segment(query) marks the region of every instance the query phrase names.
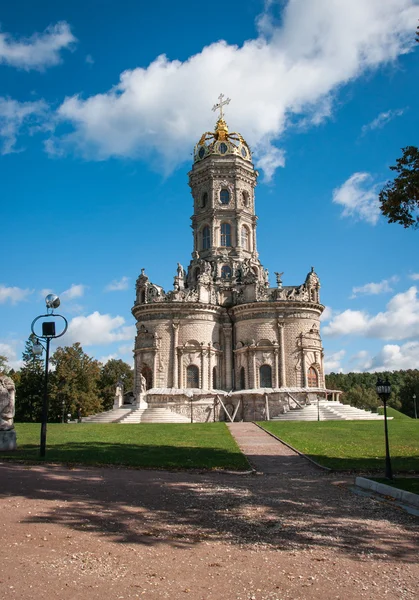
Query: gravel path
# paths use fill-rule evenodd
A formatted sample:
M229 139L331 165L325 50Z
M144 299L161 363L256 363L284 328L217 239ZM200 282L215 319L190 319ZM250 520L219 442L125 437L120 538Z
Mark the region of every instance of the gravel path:
M250 463L258 472L266 474L276 474L285 477L291 477L314 476L319 473L319 468L314 466L312 463L280 442L253 423L249 422L241 423L229 423L228 427L243 453L248 459Z
M107 600L133 598L218 600L355 599L415 599L419 597L419 521L388 504L352 494L344 480L318 470L302 475L230 475L218 473L146 471L109 468L72 468L50 465L32 467L4 462L0 466L0 505L2 524L0 567L0 598L30 600L46 597L64 600Z

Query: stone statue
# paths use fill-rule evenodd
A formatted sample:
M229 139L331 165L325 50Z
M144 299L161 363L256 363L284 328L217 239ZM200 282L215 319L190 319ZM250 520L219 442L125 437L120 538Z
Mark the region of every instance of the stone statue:
M0 431L4 431L13 430L14 428L13 420L15 412L15 384L11 378L5 375L0 375Z
M277 285L278 288L282 288L282 275L285 273L283 272L280 273L276 272L275 273Z
M143 376L145 375L140 374L140 393L142 394L146 392L147 390L147 385L146 378Z
M185 272L182 265L178 262L177 265L177 277L184 279L185 273Z

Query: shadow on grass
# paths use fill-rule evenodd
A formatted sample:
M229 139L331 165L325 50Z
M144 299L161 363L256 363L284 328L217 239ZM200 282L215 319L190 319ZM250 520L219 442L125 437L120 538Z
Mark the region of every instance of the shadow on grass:
M113 442L81 441L79 442L68 442L47 447L45 460L39 457L39 446L31 444L22 445L13 453L0 453L0 458L38 462L58 462L70 464L126 466L130 467L162 469L216 469L249 470L249 465L245 458L239 451L233 452L216 448L183 446L135 444Z
M308 456L318 463L333 470L345 472L358 472L371 471L375 472L384 471L385 467L385 456L374 458L370 457L364 458L355 458L351 457L347 458L319 455L321 454L308 454ZM407 457L394 455L391 458L392 467L395 474L400 473L419 473L419 455Z
M360 559L370 556L384 560L397 558L402 561L416 563L419 546L419 521L371 499L355 496L328 474L316 471L306 476L245 476L214 473L146 471L118 468L108 469L43 465L28 466L3 462L0 495L8 499L13 496L43 501L42 510L26 517L26 523L52 523L73 531L88 532L117 543L153 546L163 544L175 547L189 547L210 541L243 545L248 544L288 551L329 548Z

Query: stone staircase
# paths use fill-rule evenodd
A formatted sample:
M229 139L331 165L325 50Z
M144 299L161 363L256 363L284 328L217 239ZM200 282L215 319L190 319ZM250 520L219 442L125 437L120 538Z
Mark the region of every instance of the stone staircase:
M332 401L320 400L317 407L317 402L303 407L294 409L281 415L272 418L273 421L317 421L319 416L321 421L330 420L383 420L384 417L375 413L343 404L337 401Z
M118 422L129 414L132 410L132 405L127 405L121 407L117 409L114 409L93 415L87 417L83 417L82 420L83 423L113 423Z
M123 424L128 423L189 423L190 419L180 414L174 412L166 408L136 408L119 422Z

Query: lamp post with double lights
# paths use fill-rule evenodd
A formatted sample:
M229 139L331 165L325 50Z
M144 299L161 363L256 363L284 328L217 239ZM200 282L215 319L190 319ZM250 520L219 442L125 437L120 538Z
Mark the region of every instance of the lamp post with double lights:
M417 419L417 413L416 398L416 394L414 393L412 397L413 398L414 410L415 419Z
M376 387L376 391L378 395L383 403L384 407L384 416L385 438L385 449L386 453L385 464L385 477L390 480L393 479L389 446L388 434L387 419L387 414L386 405L391 393L391 386L388 377L384 383L381 379L377 379Z
M54 313L54 309L58 308L60 304L60 298L54 294L48 294L45 299L47 313L39 316L34 319L31 325L31 330L37 340L33 346L33 353L37 356L41 356L44 349L46 353L45 358L45 365L44 388L41 425L40 446L40 456L45 458L46 448L46 438L48 415L48 406L49 402L48 391L49 360L50 344L51 340L61 337L66 333L68 326L67 320L64 316ZM55 318L63 319L64 323L64 327L62 332L57 335ZM37 322L42 318L50 319L42 322L42 334L36 333L34 329ZM41 340L45 341L45 346L39 341Z

